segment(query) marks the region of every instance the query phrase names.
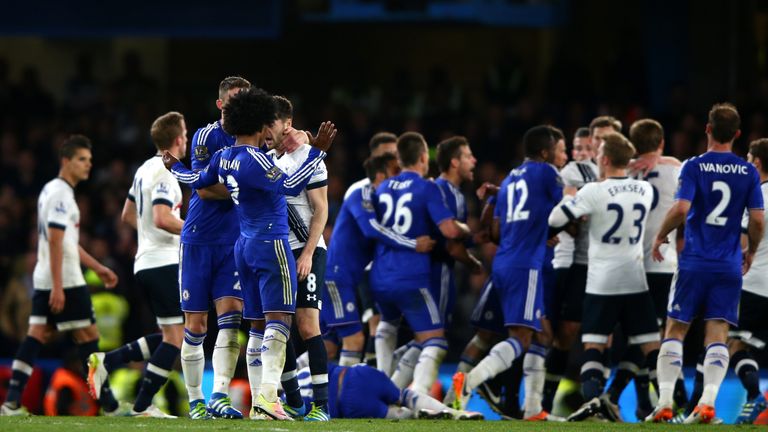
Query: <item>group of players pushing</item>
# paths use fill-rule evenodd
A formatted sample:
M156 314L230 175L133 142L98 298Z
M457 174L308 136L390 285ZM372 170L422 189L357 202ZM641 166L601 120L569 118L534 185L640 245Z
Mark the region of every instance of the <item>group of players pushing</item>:
M574 145L576 160L568 164L563 133L551 126L532 127L523 139L527 159L497 187L484 185L477 194L487 201L480 233L468 229L466 201L458 188L471 179L475 161L467 141L457 136L438 145L439 179L426 181L429 159L426 142L418 133L376 135L376 153L365 164L368 177L347 190L326 256L321 234L327 218L327 173L322 161L337 132L331 123L322 123L317 136L292 128L291 102L253 88L244 78L229 77L221 82L217 103L223 119L198 130L192 139L192 171L177 161L186 153L186 128L182 115L173 112L156 119L151 134L159 152L138 170L122 215L140 233L135 269L137 281L145 287L162 333L144 337L109 353L96 353L92 313L84 291L84 282L56 274L50 234L67 229L57 218L67 217L74 227L74 250L64 247L64 264L79 271L76 231L79 215L70 187L63 195L46 189L87 179L91 148L84 137L73 137L62 151L62 177L47 184L40 198L38 269L47 279L37 280L30 332L14 360L11 387L2 414L24 414L18 400L39 349L51 330L72 330L89 367L89 384L107 414L122 412L108 388L108 373L125 362L149 360L132 415L168 417L150 403L180 353L189 396L191 418L241 418L227 394L239 351L236 336L242 316L251 322L246 358L253 399L251 418L325 420L335 417L409 417L480 418L463 410L472 390L511 366L516 357L524 357L526 399L524 419L555 420L548 412L570 348L581 330L584 347L581 388L588 402L570 417L574 421L597 415L618 421L617 397L633 377L641 390L638 411L648 410L648 421L671 421L682 360L681 342L694 315L708 320L701 395L686 422L713 421L714 400L728 364L728 325L737 325L742 268L740 236L743 214L746 233L745 272L757 253L763 230L762 157L768 158L768 141L757 141L750 146L750 165L730 153L733 140L739 136L739 115L731 105L713 106L707 128L709 152L682 165L674 158L662 157L663 131L655 120L639 120L630 130L631 143L619 133L621 125L609 116L596 119ZM456 298L452 270L456 259L476 268L482 265L466 249L489 238L499 244L491 275L472 319L479 332L468 344L446 401L453 409L427 396L447 349L444 327ZM359 364L362 354L362 329L354 294L371 260L370 291L381 316L375 331L377 370ZM765 404L757 386L757 368L744 342L732 342L734 362L750 397L739 420L753 420ZM219 331L213 356L214 390L206 405L201 389L207 315L211 301L216 307ZM618 323L630 346L610 389L602 395L606 373L602 355ZM293 313L309 354L308 389L312 400L308 414L299 387L295 352L288 342ZM761 349L759 306L743 304L741 338ZM764 285L755 271L748 274L744 293L765 304ZM177 181L195 188L186 222L179 219L181 193ZM395 354L398 326L404 316L415 339ZM113 286L117 277L79 249L79 258ZM322 320L330 353L341 345L339 366L327 363L326 347L319 333ZM686 225L684 246L668 246L669 233ZM88 152L88 169L68 181L81 152ZM661 393L655 410L648 401L648 378ZM660 346L659 325L668 313L665 339ZM285 404L276 396L280 383L285 391ZM72 299L56 304L60 290Z

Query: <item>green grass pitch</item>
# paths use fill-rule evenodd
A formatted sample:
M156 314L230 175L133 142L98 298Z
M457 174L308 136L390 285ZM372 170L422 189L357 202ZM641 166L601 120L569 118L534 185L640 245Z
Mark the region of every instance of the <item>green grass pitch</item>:
M32 417L24 418L0 417L0 431L102 432L227 431L253 431L276 432L305 431L342 432L382 432L386 431L409 432L496 432L532 431L539 432L554 430L561 431L665 431L676 430L685 431L766 430L765 426L744 426L722 425L718 426L700 425L693 426L597 423L529 423L517 421L476 421L420 420L334 420L328 423L214 420L206 421L194 421L186 419L149 419L90 417Z

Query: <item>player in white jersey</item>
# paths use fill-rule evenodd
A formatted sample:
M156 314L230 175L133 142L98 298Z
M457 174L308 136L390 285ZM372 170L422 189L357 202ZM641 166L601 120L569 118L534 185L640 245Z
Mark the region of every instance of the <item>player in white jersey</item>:
M747 393L747 399L735 424L752 424L760 413L766 409L766 400L759 387L759 369L751 350L764 350L768 339L768 320L764 317L768 307L768 243L765 238L768 233L767 230L756 252L750 271L744 276L739 311L739 325L730 332L729 348L732 364ZM764 138L751 142L747 159L757 168L760 177L761 189L764 201L768 203L768 139ZM746 212L742 222L742 230L746 232L749 220ZM744 233L742 243L746 245L747 237Z
M161 157L163 151L168 151L183 158L186 152L187 132L183 115L177 112L169 112L157 118L152 124L151 135L158 153L143 163L137 171L124 206L122 220L137 230L138 238L138 248L134 264L134 274L150 304L162 333L146 336L108 353L94 353L89 360L89 385L95 397L99 397L102 384L108 380L108 373L128 362L148 360L142 383L130 415L146 417L170 417L151 404L153 397L165 383L179 354L184 332L178 281L180 235L183 225L180 215L182 195L178 182L164 166Z
M643 237L646 220L653 201L653 190L648 182L627 178L626 168L635 151L631 143L619 133L609 133L602 137L597 156L602 182L585 185L574 198L555 208L550 216L550 225L557 228L586 215L590 216L589 235L590 239L588 276L584 304L582 331L584 350L581 374L582 392L588 402L568 419L574 421L600 414L611 420L618 420L618 410L601 393L605 383L603 353L616 325L620 323L631 344L638 344L646 355L658 349L660 337L653 313L653 305L645 278L643 246Z
M59 152L61 166L58 177L47 183L40 194L37 207L38 217L38 242L37 261L33 275L34 292L27 336L22 342L12 364L12 374L5 403L0 407L0 415L30 415L21 404L21 396L42 346L50 341L55 331L70 331L83 361L92 353L98 350L99 333L95 323L90 296L81 269L81 264L93 269L109 289L117 284L118 279L114 272L101 264L79 245L80 214L73 189L80 182L88 179L92 164L91 142L83 135L73 135L65 141ZM107 386L102 404L106 413L116 413L118 406Z

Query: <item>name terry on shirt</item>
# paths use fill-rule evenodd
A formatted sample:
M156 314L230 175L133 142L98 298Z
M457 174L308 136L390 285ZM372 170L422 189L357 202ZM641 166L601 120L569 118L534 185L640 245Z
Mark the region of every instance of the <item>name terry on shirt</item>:
M705 163L704 163L699 164L700 169L704 172L718 173L725 174L733 174L748 175L748 169L746 165L734 164Z

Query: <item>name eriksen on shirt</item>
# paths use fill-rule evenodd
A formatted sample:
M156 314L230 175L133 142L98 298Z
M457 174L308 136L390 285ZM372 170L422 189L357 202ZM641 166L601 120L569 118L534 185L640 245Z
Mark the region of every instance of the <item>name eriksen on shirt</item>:
M645 188L638 184L626 184L622 185L618 185L610 187L607 191L612 197L620 193L628 192L637 193L644 197L646 192Z

